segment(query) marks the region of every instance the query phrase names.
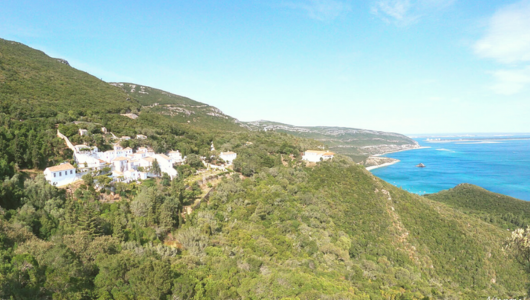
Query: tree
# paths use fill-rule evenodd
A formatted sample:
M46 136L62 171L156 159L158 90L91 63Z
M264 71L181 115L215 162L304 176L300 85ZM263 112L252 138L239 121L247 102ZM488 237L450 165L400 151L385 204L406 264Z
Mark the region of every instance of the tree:
M203 164L201 159L200 156L199 156L195 154L189 154L186 159L186 163L190 166L196 169L199 169L204 167L204 164Z
M161 174L161 171L160 166L157 160L155 159L152 164L152 173L158 176L162 175Z
M517 261L522 265L527 273L530 273L530 226L525 229L520 228L513 231L511 236L506 243L506 248L511 249L513 252Z

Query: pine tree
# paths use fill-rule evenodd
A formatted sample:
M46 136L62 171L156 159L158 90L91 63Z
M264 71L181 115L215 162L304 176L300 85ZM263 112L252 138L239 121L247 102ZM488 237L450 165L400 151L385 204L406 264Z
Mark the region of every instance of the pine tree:
M94 214L90 213L88 210L84 210L84 212L80 215L79 219L78 224L80 230L88 232L90 235L95 236L99 236L100 234L97 218Z

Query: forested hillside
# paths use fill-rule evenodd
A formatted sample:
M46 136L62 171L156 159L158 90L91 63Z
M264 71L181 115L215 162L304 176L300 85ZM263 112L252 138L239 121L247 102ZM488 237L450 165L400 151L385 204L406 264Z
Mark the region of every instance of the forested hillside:
M261 120L261 121L249 122L245 123L252 129L272 130L289 134L300 137L314 139L320 141L329 147L333 151L340 154L346 155L358 162L366 163L367 158L372 155L389 153L403 150L412 149L419 147L418 143L412 139L404 135L397 133L354 128L322 126L297 126L275 122Z
M480 218L487 222L494 224L506 229L524 228L530 225L530 202L491 192L477 186L469 184L460 184L454 188L434 194L425 195L427 198L444 203L467 214Z
M191 126L203 128L210 130L241 131L247 130L249 127L241 123L236 119L223 113L218 108L178 95L157 89L137 84L129 83L112 83L110 84L120 88L124 91L132 98L138 101L143 106L141 111L156 113L165 116L170 117L173 122L186 123Z
M346 156L338 155L331 161L308 164L300 158L304 150L323 147L322 142L275 131L226 130L193 124L149 107L163 98L142 98L134 92L111 85L18 43L1 40L0 101L0 298L13 299L475 299L520 297L526 294L527 274L502 246L510 234L504 227L483 217L483 212L492 216L527 209L514 200L481 193L453 192L425 197L410 194L375 177ZM118 182L101 170L90 172L72 185L58 188L47 183L41 173L44 168L65 161L72 162L72 154L56 136L57 128L77 144L96 145L104 151L118 140L100 130L103 125L117 136L143 134L148 138L118 141L125 147L151 146L157 153L180 149L187 161L176 166L179 176L171 180L167 174L140 182ZM238 156L227 170L207 170L204 162L217 163L221 151L234 151ZM479 200L473 195L486 195L495 209L477 206L479 213L469 210ZM449 200L439 203L452 193L470 200L470 205L456 205ZM198 105L176 97L175 104ZM80 128L89 130L83 137L77 133ZM126 117L125 113L138 114L136 119ZM154 95L163 92L145 88Z

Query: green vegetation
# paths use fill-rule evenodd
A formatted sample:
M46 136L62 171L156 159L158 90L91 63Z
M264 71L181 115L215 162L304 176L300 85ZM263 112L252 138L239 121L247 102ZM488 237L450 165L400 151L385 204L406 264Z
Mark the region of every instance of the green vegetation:
M300 159L301 152L322 146L322 142L275 131L252 131L223 127L212 120L203 123L162 113L151 101L173 105L197 105L177 97L174 104L154 97L154 89L145 88L153 98L141 98L132 91L111 86L18 43L2 41L0 55L0 106L0 255L0 298L15 299L452 299L476 299L494 296L506 298L523 296L528 281L524 269L501 248L509 233L496 222L484 221L482 213L502 215L523 207L507 197L497 197L496 209L487 211L486 205L473 212L452 204L410 194L378 179L345 156L338 155L331 161L308 165ZM137 183L113 182L107 175L98 173L84 175L82 180L62 190L49 185L40 172L46 167L71 158L71 152L55 134L58 129L76 143L108 149L114 141L111 135L101 133L102 125L118 136L144 134L148 139L121 141L123 147L152 146L157 153L177 149L188 157L187 164L177 166L180 176L172 181L167 175ZM221 150L239 153L230 171L205 171L202 159L218 163ZM137 119L126 118L122 113L137 113ZM77 135L80 128L89 130L86 136ZM216 176L207 182L205 174ZM207 129L213 124L219 125L215 130ZM213 141L216 150L209 149Z
M0 99L2 113L8 111L16 120L24 120L30 118L47 118L54 117L60 120L76 119L81 116L105 113L117 113L130 111L139 108L139 103L128 99L126 93L116 87L110 85L89 74L75 69L41 52L19 43L0 39Z
M133 99L138 101L142 106L142 112L152 112L170 118L172 122L176 122L189 124L190 126L202 128L210 130L237 131L243 131L247 129L235 119L229 116L224 114L218 109L212 106L181 96L157 89L132 83L110 83L120 88L124 91Z
M454 188L440 192L435 194L425 195L429 199L444 203L465 213L481 219L505 229L513 230L520 227L527 227L530 223L530 202L491 192L477 186L469 184L460 184Z
M338 127L311 126L296 126L268 121L258 121L245 123L250 127L254 129L266 129L289 134L296 136L320 141L328 146L331 151L348 156L357 162L366 163L367 158L371 155L392 152L404 149L403 147L410 149L418 145L415 141L401 134L362 129Z

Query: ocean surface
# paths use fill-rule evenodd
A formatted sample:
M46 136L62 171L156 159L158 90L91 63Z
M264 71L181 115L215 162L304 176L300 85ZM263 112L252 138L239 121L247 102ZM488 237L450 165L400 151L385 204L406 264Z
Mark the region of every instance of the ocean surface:
M468 183L480 186L490 191L514 197L520 199L530 201L530 139L514 140L517 138L528 138L528 135L515 137L511 141L505 137L497 139L493 137L469 138L441 138L441 141L429 141L427 137L414 139L422 146L428 148L392 153L383 156L399 159L401 161L393 165L372 170L373 174L392 184L410 192L418 194L434 193L451 188L461 183ZM426 167L420 168L415 166L422 162Z

